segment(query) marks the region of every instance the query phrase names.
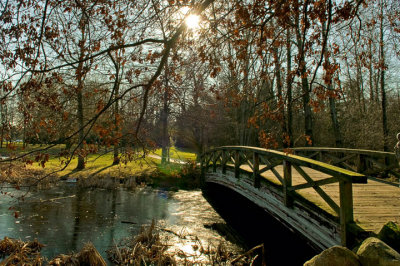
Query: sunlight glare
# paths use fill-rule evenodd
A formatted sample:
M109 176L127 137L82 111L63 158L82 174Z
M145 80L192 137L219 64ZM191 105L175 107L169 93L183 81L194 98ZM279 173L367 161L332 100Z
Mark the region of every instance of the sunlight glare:
M195 29L199 27L200 17L197 15L192 14L188 16L185 20L185 22L188 28L191 29Z

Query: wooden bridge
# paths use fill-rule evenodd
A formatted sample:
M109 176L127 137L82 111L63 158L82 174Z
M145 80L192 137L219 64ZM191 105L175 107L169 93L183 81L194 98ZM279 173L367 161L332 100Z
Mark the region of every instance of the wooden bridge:
M203 154L201 158L202 175L205 182L215 183L226 186L254 202L290 229L301 234L316 248L323 249L339 244L350 247L354 244L357 239L370 234L377 233L384 224L388 221L400 222L400 191L398 183L383 180L372 176L372 173L379 174L390 174L398 177L397 164L393 153L387 153L361 150L322 148L297 148L290 150L291 153L252 147L236 146L226 146L211 150ZM300 154L326 161L331 164L302 156L295 154ZM333 164L348 168L343 169Z

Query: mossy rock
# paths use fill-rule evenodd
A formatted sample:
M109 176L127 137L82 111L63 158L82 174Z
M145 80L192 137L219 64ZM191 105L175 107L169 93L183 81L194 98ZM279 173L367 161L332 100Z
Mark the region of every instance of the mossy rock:
M400 226L397 224L393 222L388 222L383 226L378 235L379 236L377 237L390 246L398 252L400 253Z
M344 266L361 266L358 256L350 250L345 247L338 246L334 246L327 249L318 255L315 256L310 260L305 263L304 266L339 266L337 265Z
M400 254L380 239L374 237L370 237L363 241L357 252L360 261L363 266L400 266Z

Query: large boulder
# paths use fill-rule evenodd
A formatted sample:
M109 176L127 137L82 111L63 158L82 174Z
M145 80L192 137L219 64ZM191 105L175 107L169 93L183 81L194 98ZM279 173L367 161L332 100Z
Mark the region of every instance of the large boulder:
M397 224L393 222L389 222L383 226L378 235L378 238L385 242L387 244L398 252L400 252L400 226Z
M315 256L310 260L305 263L304 266L339 266L337 265L346 266L359 266L361 265L356 254L355 254L350 250L344 247L338 246L334 246L325 250L320 254Z
M395 251L395 250L379 239L374 237L370 237L363 241L357 252L359 259L363 266L400 266L400 254Z

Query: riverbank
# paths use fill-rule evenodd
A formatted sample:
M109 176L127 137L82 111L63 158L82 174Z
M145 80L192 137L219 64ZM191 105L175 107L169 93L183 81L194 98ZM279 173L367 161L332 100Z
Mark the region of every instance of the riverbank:
M120 155L120 163L113 165L113 154L106 150L92 154L88 154L85 159L85 168L80 170L76 170L77 160L76 156L70 160L57 155L63 147L53 147L47 155L37 155L34 160L27 157L20 160L12 160L4 162L0 164L0 183L12 184L16 187L30 186L44 189L53 185L58 181L77 182L82 186L88 187L113 188L120 185L129 188L134 188L138 186L149 185L153 187L160 187L175 190L180 188L189 189L200 187L198 178L199 172L194 162L195 154L174 149L172 155L171 163L161 164L161 158L156 154L161 152L157 150L152 153L147 154L144 158L142 155L128 152ZM11 155L16 157L21 152L19 150Z

